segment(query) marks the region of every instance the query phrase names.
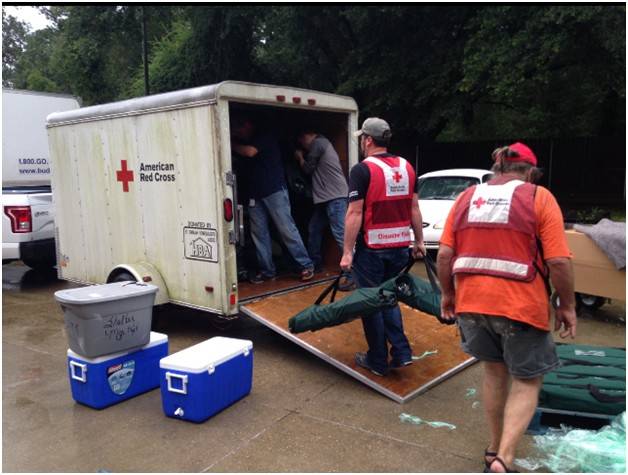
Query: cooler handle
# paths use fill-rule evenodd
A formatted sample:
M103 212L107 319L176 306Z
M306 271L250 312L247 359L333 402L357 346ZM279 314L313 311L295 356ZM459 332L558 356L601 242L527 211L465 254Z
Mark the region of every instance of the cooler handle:
M187 395L187 391L188 375L182 375L174 373L166 372L165 374L167 381L167 391ZM180 379L182 383L182 388L180 389L172 386L172 379Z
M87 365L75 362L74 360L70 360L71 378L78 381L85 383L87 382ZM80 374L77 374L76 369L80 369Z

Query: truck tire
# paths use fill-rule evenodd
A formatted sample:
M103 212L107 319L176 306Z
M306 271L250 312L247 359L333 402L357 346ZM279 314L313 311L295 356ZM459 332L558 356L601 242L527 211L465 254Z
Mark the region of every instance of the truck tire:
M55 266L56 262L52 259L48 258L49 259L43 258L23 258L22 260L24 264L32 269L37 270L42 270L49 269Z

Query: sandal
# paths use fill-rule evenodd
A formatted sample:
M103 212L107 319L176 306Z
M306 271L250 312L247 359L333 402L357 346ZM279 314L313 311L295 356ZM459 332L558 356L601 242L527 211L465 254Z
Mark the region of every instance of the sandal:
M490 469L490 465L491 465L494 459L494 457L495 457L499 454L496 452L494 452L488 451L488 446L486 450L485 448L484 457L484 461L485 467L486 469ZM490 462L486 460L487 457L491 457L493 458Z
M505 469L506 473L519 473L518 471L509 469L506 465L504 461L498 456L495 456L495 457L491 463L488 468L488 470L485 470L485 473L497 473L499 472L494 472L489 468L491 467L493 463L497 462L502 465L503 468Z

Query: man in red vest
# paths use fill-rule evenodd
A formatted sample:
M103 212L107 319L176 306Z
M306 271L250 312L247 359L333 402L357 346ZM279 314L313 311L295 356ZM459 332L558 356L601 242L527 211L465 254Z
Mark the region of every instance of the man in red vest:
M414 169L405 159L387 152L392 132L387 122L378 118L368 118L354 135L360 137L360 149L365 159L351 169L349 180L349 204L346 216L343 255L339 266L346 271L353 270L354 278L358 287L374 287L395 276L409 263L410 252L417 257L426 253L423 242L421 217L418 204L417 181ZM360 352L355 355L355 363L379 376L386 376L390 367L399 368L412 364L412 352L407 338L404 333L400 309L396 306L362 319L365 335L368 345L368 353ZM410 227L414 230L415 241L410 251L411 240ZM391 346L389 363L387 341Z
M440 243L437 266L442 290L441 310L443 319L457 319L463 349L484 363L483 399L490 433L490 437L484 460L487 472L505 472L511 470L517 444L528 426L536 408L543 375L560 365L550 331L549 278L561 299L555 315L555 330L563 329L559 336L575 338L576 332L574 281L570 250L567 245L561 211L554 197L547 189L533 184L539 175L536 156L525 144L516 143L493 151L495 177L487 183L469 188L459 196L447 219Z

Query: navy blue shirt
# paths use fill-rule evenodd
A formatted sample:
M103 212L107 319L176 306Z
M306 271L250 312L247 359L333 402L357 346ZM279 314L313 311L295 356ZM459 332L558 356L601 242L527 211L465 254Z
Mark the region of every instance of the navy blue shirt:
M254 147L258 150L258 154L250 158L246 158L245 167L245 177L246 187L250 198L257 199L262 199L286 187L285 174L279 144L276 138L269 134L259 134L252 139L250 145Z

